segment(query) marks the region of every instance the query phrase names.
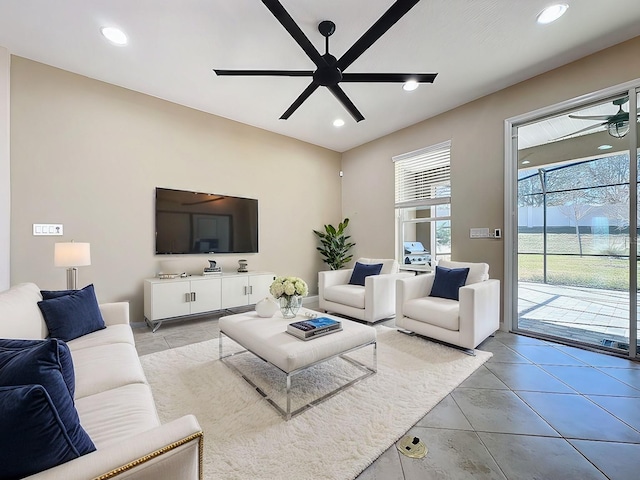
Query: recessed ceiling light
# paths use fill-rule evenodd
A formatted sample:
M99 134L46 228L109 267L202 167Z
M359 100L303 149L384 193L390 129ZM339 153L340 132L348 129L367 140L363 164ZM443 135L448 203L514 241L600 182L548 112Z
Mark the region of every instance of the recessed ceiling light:
M336 127L340 127L344 125L345 124L344 120L340 119L337 119L333 121L333 126Z
M540 24L547 24L552 22L556 20L562 16L566 12L568 8L568 4L556 4L545 8L537 17L537 22Z
M607 150L612 148L612 146L607 144L604 144L597 147L599 150Z
M117 45L125 45L128 41L125 33L119 29L114 27L102 27L101 32L103 36L113 43Z
M521 162L522 165L526 165L531 163L530 162L529 160L525 160Z
M418 88L419 85L417 81L413 80L409 80L403 84L403 89L406 91L412 91Z

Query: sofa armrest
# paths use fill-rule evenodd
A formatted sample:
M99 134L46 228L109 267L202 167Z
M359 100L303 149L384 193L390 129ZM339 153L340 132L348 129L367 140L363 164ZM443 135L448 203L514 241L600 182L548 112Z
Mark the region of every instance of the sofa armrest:
M99 305L102 316L107 326L121 324L130 324L129 313L129 302L115 302L113 303L104 303Z
M160 478L177 478L191 480L202 479L202 459L203 433L194 415L187 415L178 419L96 451L26 478L39 480L48 479L83 480L99 478L104 479L119 478L120 473L126 479L153 480Z
M403 304L409 300L429 296L435 277L434 273L422 274L396 280L396 318L404 316L403 309Z
M319 277L319 289L333 286L338 285L343 285L348 283L352 275L353 269L340 269L338 270L321 271L318 273Z
M491 279L465 286L459 289L459 294L460 308L459 312L460 322L459 328L461 336L465 336L469 340L469 344L473 343L474 347L483 340L494 332L499 329L500 315L500 281L496 279Z
M370 321L391 316L395 314L396 283L397 279L413 277L414 275L408 272L373 275L365 277L365 320Z

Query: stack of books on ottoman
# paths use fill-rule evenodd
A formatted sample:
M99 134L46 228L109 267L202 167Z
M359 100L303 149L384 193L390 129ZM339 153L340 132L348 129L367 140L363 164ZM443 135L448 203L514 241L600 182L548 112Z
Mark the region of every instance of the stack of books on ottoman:
M303 340L307 340L332 333L337 332L342 330L342 325L340 321L335 320L325 317L320 317L291 323L287 327L286 332Z

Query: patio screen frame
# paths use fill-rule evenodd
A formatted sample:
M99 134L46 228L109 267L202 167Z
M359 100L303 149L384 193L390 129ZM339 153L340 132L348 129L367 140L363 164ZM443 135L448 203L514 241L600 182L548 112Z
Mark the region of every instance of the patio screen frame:
M509 331L518 331L518 313L517 309L518 287L518 216L517 182L518 178L518 127L573 109L603 101L614 96L629 94L629 112L636 112L638 108L638 94L640 90L640 79L624 83L517 116L506 119L504 123L504 173L504 275L505 283L503 304L504 318L504 328ZM630 236L630 245L635 248L629 248L629 319L630 325L628 358L638 358L637 344L638 336L638 308L637 235ZM637 229L638 200L637 182L631 179L637 179L638 126L632 123L636 127L629 129L628 138L629 144L630 164L629 201L630 205L629 218L629 231L635 233Z

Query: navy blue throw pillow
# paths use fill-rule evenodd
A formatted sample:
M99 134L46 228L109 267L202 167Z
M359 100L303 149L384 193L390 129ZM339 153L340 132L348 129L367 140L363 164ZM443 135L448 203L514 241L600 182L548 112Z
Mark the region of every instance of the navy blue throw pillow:
M349 284L354 285L358 285L365 286L365 279L367 276L376 275L380 274L383 264L364 264L356 262L350 279Z
M18 479L51 468L80 456L78 450L72 442L62 421L46 389L41 385L0 386L0 461L1 479Z
M63 378L73 400L75 393L75 375L72 357L68 345L61 340L56 339L58 350L58 359ZM14 349L19 350L36 347L47 341L48 340L29 340L7 339L0 339L0 350Z
M0 387L20 385L41 385L46 391L64 427L66 434L77 452L77 456L95 451L95 446L88 435L81 426L78 415L61 371L58 355L58 342L54 339L49 339L34 347L25 349L0 349ZM14 437L17 432L10 432Z
M78 292L78 290L58 290L54 291L42 290L40 292L43 299L44 300L66 296Z
M60 339L66 342L106 327L97 302L93 284L68 294L40 301L38 304L48 328L50 337Z
M459 301L459 288L464 286L469 272L469 268L460 268L452 269L436 266L435 279L429 296L438 297Z

